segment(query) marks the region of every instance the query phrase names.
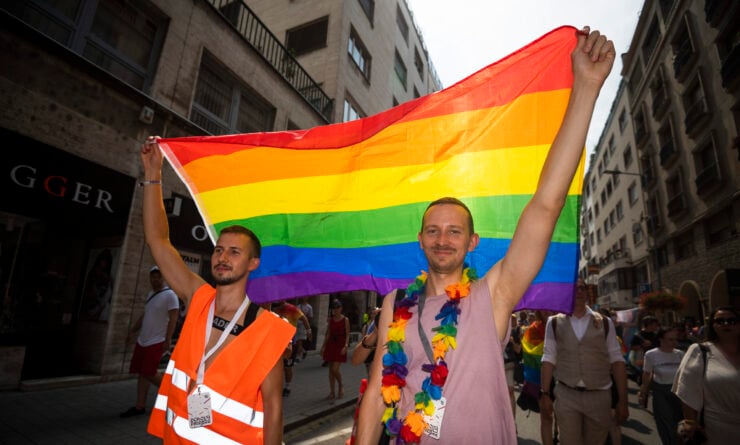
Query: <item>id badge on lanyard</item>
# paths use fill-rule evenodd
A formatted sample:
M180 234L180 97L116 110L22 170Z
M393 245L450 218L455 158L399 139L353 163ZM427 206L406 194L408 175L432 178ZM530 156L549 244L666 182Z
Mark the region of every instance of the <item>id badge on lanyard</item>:
M198 369L196 384L191 394L189 394L187 399L188 417L190 428L197 428L211 425L213 421L211 402L211 395L207 388L203 383L206 360L219 349L229 335L237 321L245 311L249 303L249 298L245 295L245 299L236 312L229 323L221 334L216 344L208 351L204 353ZM207 323L206 322L205 343L207 345L211 334L215 308L215 299L210 306Z

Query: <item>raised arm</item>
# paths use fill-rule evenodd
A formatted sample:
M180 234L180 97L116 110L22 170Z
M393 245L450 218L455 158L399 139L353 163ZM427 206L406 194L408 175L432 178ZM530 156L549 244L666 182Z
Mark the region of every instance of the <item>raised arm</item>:
M186 266L179 253L169 241L169 229L163 202L161 183L163 157L159 146L155 137L149 136L141 148L141 159L144 170L143 221L145 238L154 259L166 281L179 296L184 299L186 304L194 293L205 281Z
M591 32L587 27L578 33L577 44L571 56L574 81L566 112L557 135L548 153L535 193L521 215L507 254L488 273L485 278L491 292L500 340L506 334L507 318L541 268L558 218L564 205L569 188L580 160L595 103L602 85L611 70L615 57L614 45L597 31Z

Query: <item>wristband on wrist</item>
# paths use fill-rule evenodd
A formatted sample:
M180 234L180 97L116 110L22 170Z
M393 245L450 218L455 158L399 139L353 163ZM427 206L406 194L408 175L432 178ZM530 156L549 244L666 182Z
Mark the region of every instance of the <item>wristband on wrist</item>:
M366 344L365 339L366 341L366 337L363 337L361 343L362 347L366 349L374 349L377 347L374 345L370 345Z
M545 389L540 389L539 394L541 399L542 396L546 396L551 399L552 399L552 394L548 391L543 390Z
M149 185L159 185L161 184L161 180L144 180L138 183L142 187Z

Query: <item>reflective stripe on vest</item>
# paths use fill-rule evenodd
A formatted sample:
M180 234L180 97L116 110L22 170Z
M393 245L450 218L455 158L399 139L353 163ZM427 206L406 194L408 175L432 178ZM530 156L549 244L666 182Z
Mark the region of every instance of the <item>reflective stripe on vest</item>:
M229 417L255 428L263 428L264 417L264 413L235 400L229 398L219 393L206 385L203 385L202 390L211 393L211 404L213 411ZM190 379L184 371L177 369L174 361L170 359L165 373L171 375L171 384L181 390L187 393L189 385ZM167 406L167 396L159 395L155 403L155 408L164 410Z
M205 427L195 428L191 428L187 419L176 415L173 411L167 408L167 422L178 436L188 440L199 444L218 445L240 445L239 443L224 436Z

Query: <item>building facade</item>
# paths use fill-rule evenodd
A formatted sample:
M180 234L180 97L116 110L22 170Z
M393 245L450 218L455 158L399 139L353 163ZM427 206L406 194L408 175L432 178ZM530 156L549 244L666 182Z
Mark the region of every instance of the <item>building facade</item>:
M702 319L714 307L727 304L740 306L740 289L737 270L740 266L740 241L738 237L740 144L738 130L740 123L740 4L727 0L686 1L648 0L644 4L629 51L623 55L623 97L614 111L618 128L621 114L619 107L624 106L632 140L622 140L621 151L628 144L633 147L636 166L629 167L622 156L605 160L613 131L607 128L589 173L590 181L595 183L594 200L617 179L631 185L633 179L641 179L642 191L637 197L644 196L643 227L646 231L647 271L633 274L635 296L646 290L666 289L687 299L684 314ZM600 259L614 253L614 239L635 239L630 220L618 227L620 232L595 243L593 254ZM594 228L603 230L612 208L594 220ZM608 271L602 269L598 276L600 288L608 289ZM630 250L629 259L633 264L641 264L640 252ZM641 176L609 173L605 170L637 173ZM616 200L632 199L629 191Z
M286 65L290 54L241 2L218 2L214 0L83 0L60 2L20 0L0 5L2 61L0 69L0 128L5 146L1 163L6 193L0 205L1 235L0 273L3 295L0 317L0 387L15 387L22 381L78 375L111 376L126 374L134 345L125 343L128 330L142 311L149 285L148 272L152 263L142 232L139 146L148 134L166 137L308 128L333 121L334 100L298 64ZM208 278L212 245L186 189L171 168L166 165L163 180L173 243L192 270Z
M624 82L622 82L599 141L591 157L582 192L581 225L582 229L580 275L597 288L597 302L600 306L616 309L632 308L636 296L640 289L647 289L656 278L648 257L650 240L646 235L649 231L649 222L646 215L631 122L628 95Z
M441 89L441 84L430 60L421 34L406 1L344 0L247 0L247 4L282 41L294 57L336 101L332 121L341 122L372 115L407 101Z

